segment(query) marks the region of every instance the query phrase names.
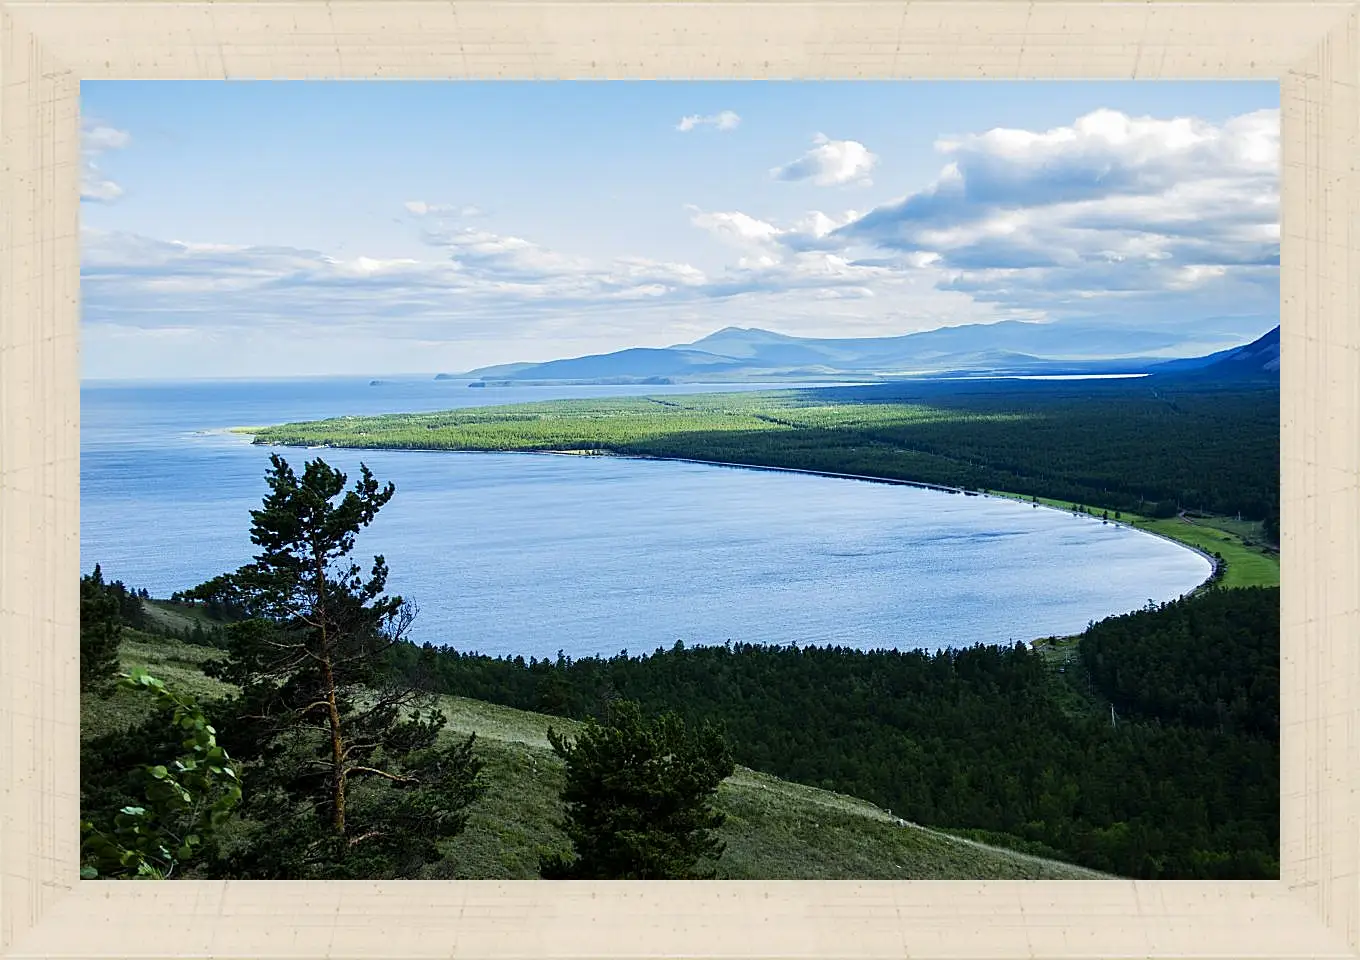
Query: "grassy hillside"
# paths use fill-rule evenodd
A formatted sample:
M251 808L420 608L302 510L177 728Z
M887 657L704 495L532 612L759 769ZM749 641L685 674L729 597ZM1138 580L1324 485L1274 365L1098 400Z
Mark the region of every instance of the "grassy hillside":
M1222 586L1230 588L1261 586L1278 586L1280 582L1280 554L1232 528L1239 526L1221 518L1196 521L1189 521L1184 518L1156 519L1138 517L1133 522L1135 526L1187 544L1209 553L1217 553L1223 558L1225 569Z
M734 879L1096 879L1104 875L1080 867L1035 857L904 823L886 811L856 798L788 782L741 767L720 789L718 805L728 816L720 834L729 846L719 865L719 876ZM572 721L456 697L441 697L438 704L448 717L447 737L477 733L487 791L474 807L468 831L446 845L446 858L428 873L430 878L516 879L537 877L537 852L543 848L565 848L566 840L556 826L562 765L547 745L546 728L574 729ZM120 652L124 668L144 667L176 687L200 695L221 694L226 688L203 674L199 666L218 652L152 634L128 630ZM134 694L120 693L108 699L90 699L82 704L82 738L128 727L144 714L145 706ZM151 627L177 631L192 627L197 613L176 605L153 602L145 604Z

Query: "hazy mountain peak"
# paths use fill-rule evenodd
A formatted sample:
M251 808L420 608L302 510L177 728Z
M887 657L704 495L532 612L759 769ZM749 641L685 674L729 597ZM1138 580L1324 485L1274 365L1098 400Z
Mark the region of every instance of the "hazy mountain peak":
M1278 326L1246 345L1217 352L1204 357L1191 358L1159 364L1150 372L1161 374L1176 374L1201 378L1233 380L1278 377L1280 366L1280 327Z
M1165 362L1157 359L1192 349L1197 337L1173 330L1154 330L1092 322L1040 322L1004 320L991 323L958 325L886 337L811 338L793 336L755 327L726 326L695 341L662 348L629 348L608 353L525 365L511 364L471 371L469 376L491 376L519 380L570 380L659 378L744 380L879 379L936 373L994 375L1062 373L1128 373L1202 370L1243 351L1260 351L1258 374L1278 370L1278 329L1253 343L1201 357ZM1243 371L1250 367L1245 354L1237 361ZM1214 374L1235 375L1227 368L1215 368Z

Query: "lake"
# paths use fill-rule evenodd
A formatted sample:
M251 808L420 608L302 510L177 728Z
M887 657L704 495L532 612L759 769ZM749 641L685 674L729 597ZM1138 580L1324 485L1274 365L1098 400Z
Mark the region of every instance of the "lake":
M391 569L389 588L420 606L410 639L496 655L550 657L647 653L681 639L688 645L736 642L932 649L1075 633L1094 620L1178 597L1209 576L1210 563L1190 550L1129 528L1017 502L815 476L658 461L544 455L279 449L299 470L303 459L317 456L355 476L361 460L397 495L358 540L356 553L364 567L380 552ZM458 381L394 379L372 387L367 379L336 378L292 381L83 384L81 419L81 560L84 573L100 562L105 576L163 597L250 562L249 511L260 506L270 449L222 431L229 426L554 399L771 389L771 384L470 388Z

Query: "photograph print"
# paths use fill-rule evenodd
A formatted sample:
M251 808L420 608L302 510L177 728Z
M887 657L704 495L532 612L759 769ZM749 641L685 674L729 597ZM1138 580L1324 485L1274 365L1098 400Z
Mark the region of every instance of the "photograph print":
M1235 82L96 82L81 84L81 876L91 880L262 879L1277 879L1279 875L1280 112L1278 84Z

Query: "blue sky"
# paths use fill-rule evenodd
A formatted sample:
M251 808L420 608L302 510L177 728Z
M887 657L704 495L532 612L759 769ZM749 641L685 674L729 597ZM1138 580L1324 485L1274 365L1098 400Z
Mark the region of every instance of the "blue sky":
M876 336L1000 319L1099 322L1184 331L1186 353L1263 333L1278 312L1278 89L1275 84L1111 82L689 83L111 82L82 83L83 368L87 378L423 373L694 340L727 325L758 326L806 336Z

